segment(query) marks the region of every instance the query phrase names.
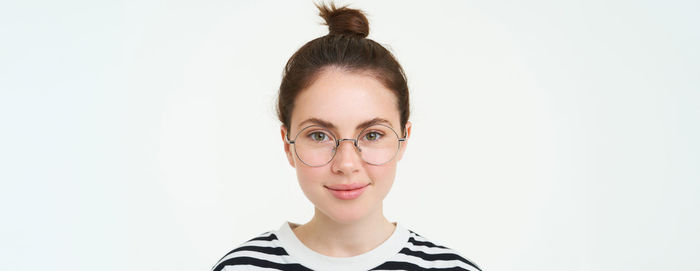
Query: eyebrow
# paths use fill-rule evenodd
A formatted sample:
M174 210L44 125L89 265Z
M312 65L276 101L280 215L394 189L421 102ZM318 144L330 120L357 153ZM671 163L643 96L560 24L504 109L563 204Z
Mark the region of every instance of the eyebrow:
M298 126L300 130L305 124L310 123L324 127L330 129L335 129L336 127L335 125L328 121L323 120L318 118L310 118L301 122ZM376 117L372 119L363 122L356 126L356 130L361 130L376 124L386 124L393 129L393 127L389 121L382 118Z

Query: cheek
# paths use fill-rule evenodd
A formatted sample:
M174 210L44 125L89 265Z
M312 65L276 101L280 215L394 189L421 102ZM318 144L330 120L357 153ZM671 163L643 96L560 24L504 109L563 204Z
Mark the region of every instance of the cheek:
M309 167L305 165L301 165L297 164L298 165L296 169L297 176L300 186L304 189L315 187L320 187L324 182L327 177L329 169L325 167Z
M374 166L367 168L367 171L369 176L377 187L381 187L384 190L388 190L392 185L395 178L396 168L396 163L387 164L380 166Z
M325 194L325 189L323 186L328 177L329 168L323 167L318 168L316 167L309 167L305 165L297 166L296 171L299 186L306 197L309 200L316 206L324 206L328 200Z

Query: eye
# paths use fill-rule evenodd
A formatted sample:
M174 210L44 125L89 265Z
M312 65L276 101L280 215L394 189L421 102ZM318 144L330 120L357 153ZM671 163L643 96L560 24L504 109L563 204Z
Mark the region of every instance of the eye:
M313 132L308 135L314 142L321 142L327 140L328 140L328 135L325 134L325 133L318 131L314 132Z
M382 136L382 134L378 132L376 132L372 131L374 132L369 132L365 134L364 139L368 140L369 141L375 141L379 140Z

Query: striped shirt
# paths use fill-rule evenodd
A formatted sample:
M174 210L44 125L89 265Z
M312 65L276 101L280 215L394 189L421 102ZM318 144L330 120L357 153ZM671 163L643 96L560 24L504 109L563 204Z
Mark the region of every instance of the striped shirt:
M395 223L396 229L386 241L371 251L352 257L332 257L323 255L308 248L297 238L292 229L299 224L285 222L278 231L268 231L240 245L222 257L212 269L214 271L270 270L331 270L335 271L382 270L456 270L482 271L477 265L461 256L455 251L446 247L434 244L422 236Z

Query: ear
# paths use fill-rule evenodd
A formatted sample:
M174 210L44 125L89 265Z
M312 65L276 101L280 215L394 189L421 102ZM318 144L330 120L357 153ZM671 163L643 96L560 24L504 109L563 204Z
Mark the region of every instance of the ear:
M402 158L407 146L407 144L411 135L412 123L409 121L408 120L405 127L405 139L401 144L398 155L398 160L396 161L400 161ZM400 137L403 137L404 135L400 135Z
M283 125L281 125L281 135L284 146L284 150L286 154L289 164L293 167L295 167L295 163L294 159L293 154L290 148L292 144L287 143L286 139L287 131L286 127Z

